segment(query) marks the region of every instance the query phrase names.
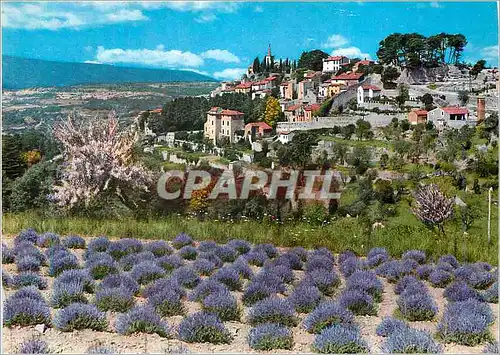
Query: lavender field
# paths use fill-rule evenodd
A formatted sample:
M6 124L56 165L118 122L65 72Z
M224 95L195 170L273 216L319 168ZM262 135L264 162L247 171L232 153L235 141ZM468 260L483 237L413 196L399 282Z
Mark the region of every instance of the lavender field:
M270 244L253 245L243 240L232 240L223 246L209 241L197 242L186 234L180 234L168 242L161 240L147 242L128 238L61 236L51 233L38 234L33 230L24 230L16 236L4 239L2 246L3 323L3 353L177 353L181 352L380 353L498 353L498 293L497 268L484 262L462 263L450 254L431 261L423 251L410 250L401 255L389 255L384 248L374 248L364 257L349 251L334 255L328 249L278 248Z

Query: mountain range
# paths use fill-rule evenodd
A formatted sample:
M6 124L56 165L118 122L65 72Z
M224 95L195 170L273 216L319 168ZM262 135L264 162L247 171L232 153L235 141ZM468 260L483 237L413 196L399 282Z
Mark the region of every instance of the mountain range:
M184 70L139 68L133 67L125 67L102 64L79 63L73 62L62 62L33 59L3 55L2 60L2 76L4 89L19 89L37 87L57 87L88 84L104 84L154 82L199 82L216 81L215 79L195 72Z

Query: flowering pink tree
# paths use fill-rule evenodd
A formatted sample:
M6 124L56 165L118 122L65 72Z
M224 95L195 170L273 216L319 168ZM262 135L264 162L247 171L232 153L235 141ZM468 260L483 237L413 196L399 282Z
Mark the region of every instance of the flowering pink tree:
M91 119L84 119L78 118L78 123L72 115L54 128L54 136L62 145L64 161L61 179L61 184L54 187L55 192L53 196L60 206L70 208L83 205L87 207L111 197L116 197L129 208L137 207L135 202L130 198L130 194L139 191L147 191L152 182L152 173L133 160L133 147L137 140L136 130L120 130L118 120L115 113L111 112L106 120L95 117Z

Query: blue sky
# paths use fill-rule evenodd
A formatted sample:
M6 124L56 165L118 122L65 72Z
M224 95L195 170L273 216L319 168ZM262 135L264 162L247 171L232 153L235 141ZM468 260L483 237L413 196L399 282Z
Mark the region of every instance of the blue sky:
M470 62L483 58L493 65L498 65L498 24L496 3L456 3L444 2L408 3L332 2L328 3L214 2L168 2L4 3L2 7L3 54L51 60L102 63L119 65L185 69L201 72L223 80L239 77L256 55L264 56L269 42L272 46L273 54L278 58L298 58L302 51L318 48L330 53L375 59L379 41L392 32L416 32L427 35L443 32L464 34L469 41L463 57Z

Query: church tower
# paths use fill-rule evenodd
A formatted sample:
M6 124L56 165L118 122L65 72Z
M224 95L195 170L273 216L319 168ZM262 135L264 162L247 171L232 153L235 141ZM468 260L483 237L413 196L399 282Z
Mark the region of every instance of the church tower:
M273 60L272 62L271 46L269 43L268 50L267 54L265 58L265 62L267 67L271 67Z

